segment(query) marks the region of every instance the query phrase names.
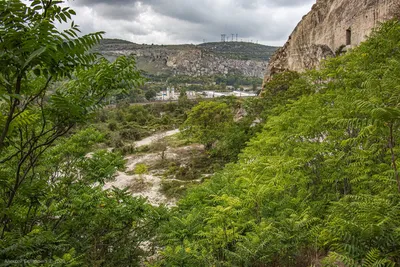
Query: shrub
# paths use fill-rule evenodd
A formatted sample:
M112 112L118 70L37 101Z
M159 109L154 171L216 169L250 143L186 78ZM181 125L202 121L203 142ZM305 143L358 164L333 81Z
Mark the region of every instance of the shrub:
M112 131L114 131L118 129L118 126L116 122L110 122L108 125L108 129Z
M145 164L137 164L135 167L134 173L140 175L149 173L148 172L148 166Z

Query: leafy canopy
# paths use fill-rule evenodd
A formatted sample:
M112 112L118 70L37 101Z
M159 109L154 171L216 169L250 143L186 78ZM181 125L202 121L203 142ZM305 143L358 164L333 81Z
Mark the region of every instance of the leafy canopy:
M183 134L204 145L209 149L213 144L217 140L223 135L224 131L233 121L233 115L231 110L227 104L219 102L208 101L206 102L202 102L193 108L188 114L187 119L181 127Z
M93 151L93 145L105 139L104 135L91 128L82 129L109 97L123 92L141 84L141 78L133 58L122 57L111 63L90 51L102 36L102 32L80 36L78 26L69 21L76 12L61 5L63 1L37 0L27 3L15 0L0 2L0 138L0 257L6 263L16 263L20 265L40 266L137 266L145 252L141 245L152 238L158 223L165 215L164 209L154 209L142 199L132 198L126 190L111 189L104 192L102 185L113 178L117 169L122 169L125 163L121 155L103 151ZM58 30L56 23L68 24L67 30Z
M309 266L313 265L332 266L400 266L400 183L398 169L399 164L400 112L400 21L393 20L385 23L375 31L366 42L344 55L328 60L319 71L312 71L302 74L283 74L268 85L264 103L271 103L276 107L264 113L265 124L262 132L252 139L239 157L239 162L228 166L202 185L193 189L180 201L174 217L167 223L164 239L163 262L166 266Z

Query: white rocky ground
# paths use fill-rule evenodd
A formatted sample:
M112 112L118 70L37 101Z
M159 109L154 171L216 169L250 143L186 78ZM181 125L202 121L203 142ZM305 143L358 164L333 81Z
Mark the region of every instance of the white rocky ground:
M173 206L177 200L173 199L168 199L164 196L160 190L161 188L162 177L156 173L142 174L128 174L134 171L137 164L144 164L149 165L160 159L160 155L157 153L150 153L145 155L135 156L126 156L127 163L125 172L118 172L114 181L105 184L104 189L108 189L114 187L112 186L122 189L126 187L131 188L132 196L141 196L148 199L149 203L153 205L157 205L164 204L168 206ZM166 158L172 158L177 155L166 151Z
M148 199L149 203L156 205L164 204L167 206L174 206L176 202L176 199L167 198L161 191L163 169L155 169L146 174L134 174L134 170L138 164L144 164L147 166L152 166L161 160L161 153L147 153L145 154L125 156L126 162L126 168L124 172L118 172L114 181L109 182L104 185L104 189L108 189L115 187L122 189L128 187L133 196L141 196ZM178 159L184 161L185 152L195 149L203 149L198 145L191 145L177 148L167 148L164 155L165 159ZM179 133L178 129L154 135L134 143L136 147L147 146L152 144L166 137Z

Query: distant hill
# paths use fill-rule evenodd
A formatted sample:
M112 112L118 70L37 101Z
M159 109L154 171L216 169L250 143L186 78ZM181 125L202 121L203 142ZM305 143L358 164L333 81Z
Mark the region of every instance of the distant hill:
M210 43L204 43L197 46L207 49L219 55L225 56L230 58L246 60L250 59L251 60L259 60L268 61L270 58L279 47L267 46L259 44L244 42L214 42Z
M177 74L197 76L220 74L240 74L246 76L259 77L263 77L267 69L269 59L278 47L274 47L251 43L241 42L225 42L205 43L198 45L185 44L181 45L166 45L138 44L123 40L117 39L104 39L96 49L111 60L120 55L126 55L133 54L137 57L138 68L155 75L164 74Z

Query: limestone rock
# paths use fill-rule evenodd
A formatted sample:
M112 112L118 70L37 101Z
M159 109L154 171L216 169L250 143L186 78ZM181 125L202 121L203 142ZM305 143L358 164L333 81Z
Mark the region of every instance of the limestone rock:
M379 23L390 19L399 14L400 6L400 0L317 0L312 9L301 21L296 27L283 47L277 50L269 62L268 71L265 77L265 81L269 79L271 75L287 70L297 71L301 72L308 69L317 68L323 59L334 55L337 50L344 47L349 48L359 45L371 32Z
M269 56L278 48L260 45L256 44L236 42L224 43L208 43L200 45L141 45L121 40L106 40L97 50L107 57L111 61L120 55L135 55L138 68L152 74L157 75L162 74L200 76L205 76L231 74L241 74L245 76L259 77L262 78L267 70ZM261 51L261 55L257 54Z

